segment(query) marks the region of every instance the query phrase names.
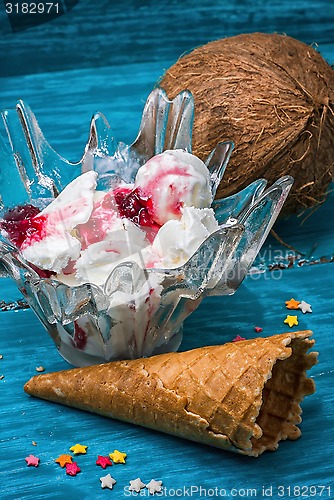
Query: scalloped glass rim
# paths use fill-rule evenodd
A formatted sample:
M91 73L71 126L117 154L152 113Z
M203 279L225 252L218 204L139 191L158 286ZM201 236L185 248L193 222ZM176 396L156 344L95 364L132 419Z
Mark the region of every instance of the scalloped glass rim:
M219 224L219 229L209 236L185 264L175 269L142 269L134 262L124 262L115 267L102 288L89 283L71 287L51 278L41 278L24 260L16 248L2 236L0 240L0 274L11 276L51 336L63 357L73 364L80 365L128 357L132 358L177 349L181 341L183 320L197 307L206 295L226 295L234 293L247 273L278 215L294 180L288 176L277 180L269 189L265 180L259 179L234 195L213 202L212 206ZM145 105L137 138L130 146L120 143L115 147L106 118L100 113L95 113L91 121L89 138L80 161L75 164L58 155L45 139L30 108L20 100L15 109L4 110L2 114L10 147L1 142L0 153L4 175L0 173L0 193L3 206L7 208L13 205L46 201L56 196L70 180L86 170L97 170L101 188L110 188L122 180L131 181L139 167L153 156L167 149L183 149L191 153L191 135L194 112L194 102L190 91L183 91L173 100L169 100L162 89L157 88L150 94ZM214 196L221 180L233 149L233 142L218 143L205 162L210 172L211 188ZM84 330L87 337L85 347L76 329ZM120 329L119 316L128 327ZM153 293L147 291L151 282Z

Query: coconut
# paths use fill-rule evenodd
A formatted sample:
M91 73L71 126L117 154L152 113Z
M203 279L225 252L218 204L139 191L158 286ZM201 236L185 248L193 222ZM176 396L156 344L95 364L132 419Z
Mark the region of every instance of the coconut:
M272 182L287 174L295 177L295 184L285 206L285 212L294 212L302 208L310 207L323 202L334 174L334 72L331 67L314 48L286 35L255 33L240 35L211 42L194 50L177 61L160 80L159 84L172 100L181 90L188 89L193 93L195 104L195 116L193 132L193 152L204 160L219 141L233 140L235 148L223 180L217 191L218 199L233 194L260 177Z

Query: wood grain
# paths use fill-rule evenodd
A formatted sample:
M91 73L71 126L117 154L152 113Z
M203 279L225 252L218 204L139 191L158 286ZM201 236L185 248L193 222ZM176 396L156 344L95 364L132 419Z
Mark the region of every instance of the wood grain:
M138 476L146 483L153 479L162 480L167 489L178 489L185 498L191 487L234 490L240 498L248 488L255 489L258 497L262 497L262 489L273 486L276 499L279 486L331 486L333 495L333 353L332 338L334 326L333 301L333 262L248 276L234 297L209 297L186 322L182 349L226 342L238 335L248 338L255 337L254 326L263 327L262 336L287 331L283 321L287 313L284 302L292 297L312 303L313 314L298 313L299 329L313 329L320 362L310 371L318 390L303 402L302 438L295 442L283 442L276 453L267 453L258 459L237 456L162 434L28 397L23 391L23 385L42 364L49 372L67 367L31 310L0 312L0 376L0 415L1 419L0 442L0 497L4 499L23 499L106 498L109 493L116 498L126 496L125 487ZM80 159L87 138L90 117L97 110L104 112L109 120L117 140L131 142L136 134L144 101L158 78L183 52L215 38L251 31L284 32L307 43L318 43L320 51L331 64L334 60L333 26L334 2L327 0L309 1L243 0L223 1L127 1L118 3L107 0L81 1L70 13L50 23L13 35L4 21L0 41L0 108L13 107L17 98L23 98L33 109L48 140L62 154L72 160ZM279 221L275 229L282 239L312 256L331 255L334 251L333 196L302 226L297 218ZM83 471L76 477L70 477L53 461L77 442L89 446L87 454L75 458ZM106 455L116 449L127 452L127 465L115 465L105 471L94 464L98 455ZM266 265L284 249L274 239L269 239L262 251L262 259ZM0 279L0 300L13 301L21 298L8 279ZM109 472L117 481L113 492L102 491L99 478ZM42 460L38 468L27 467L24 458L31 453ZM322 498L330 498L326 489Z

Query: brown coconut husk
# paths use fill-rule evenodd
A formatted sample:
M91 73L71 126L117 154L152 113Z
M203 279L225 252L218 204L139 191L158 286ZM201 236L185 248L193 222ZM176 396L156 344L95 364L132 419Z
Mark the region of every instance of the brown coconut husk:
M271 183L287 173L295 178L295 183L285 206L285 213L320 204L325 200L329 185L334 175L334 71L314 48L285 35L255 33L240 35L211 42L182 57L165 73L159 84L172 99L183 89L191 90L195 101L195 118L193 132L193 152L204 160L219 141L232 140L235 144L235 149L217 193L218 198L228 196L247 186L251 182L259 178L265 178Z

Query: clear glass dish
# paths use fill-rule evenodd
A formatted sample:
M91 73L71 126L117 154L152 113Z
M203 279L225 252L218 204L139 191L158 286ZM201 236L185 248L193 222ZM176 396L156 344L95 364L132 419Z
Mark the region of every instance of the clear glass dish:
M229 295L235 292L246 275L278 215L294 180L288 176L280 179L267 189L265 180L261 179L251 184L239 193L224 199L214 201L212 206L219 224L218 230L211 234L184 265L175 269L142 269L135 261L124 262L115 267L102 286L87 283L79 286L69 286L53 278L42 278L23 258L19 250L2 235L0 241L0 272L2 276L10 276L52 338L60 354L72 365L81 366L118 359L135 358L177 350L182 339L182 324L186 317L199 306L204 297L212 295ZM122 179L132 183L139 167L152 157L168 149L182 149L191 153L191 133L194 111L194 102L190 92L184 90L173 101L169 101L164 91L158 87L150 94L145 105L137 138L130 146L120 143L114 146L106 118L100 112L94 115L91 122L89 137L82 159L76 163L71 163L57 154L45 139L31 110L21 101L12 109L1 111L10 145L1 140L0 149L1 164L0 179L1 212L18 205L31 204L40 205L55 198L68 183L83 172L94 170L98 172L98 185L100 189L111 185L116 186ZM231 141L218 144L206 161L210 174L212 194L215 194L233 149Z

